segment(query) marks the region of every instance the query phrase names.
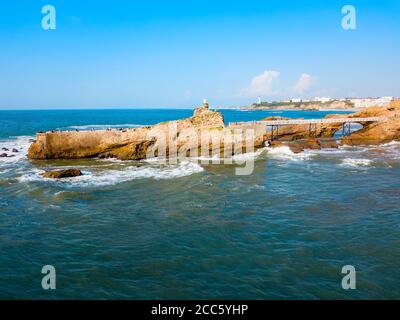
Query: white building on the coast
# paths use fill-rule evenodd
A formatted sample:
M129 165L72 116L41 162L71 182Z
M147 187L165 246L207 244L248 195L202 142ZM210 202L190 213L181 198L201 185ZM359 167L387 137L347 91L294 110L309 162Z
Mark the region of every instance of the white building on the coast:
M376 106L385 106L389 104L393 99L393 97L389 96L383 96L385 97L375 98L353 98L349 99L354 105L355 108L364 108Z
M315 96L314 101L322 102L320 103L325 103L331 101L331 98L329 97L316 97Z
M301 98L292 98L290 101L290 102L294 103L298 103L303 101L302 100Z

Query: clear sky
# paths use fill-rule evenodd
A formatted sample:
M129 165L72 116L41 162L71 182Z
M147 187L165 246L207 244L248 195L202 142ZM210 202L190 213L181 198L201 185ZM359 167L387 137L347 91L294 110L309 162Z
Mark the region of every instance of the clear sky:
M260 94L264 101L292 97L328 96L333 97L356 96L400 96L400 0L387 1L351 0L347 1L253 0L162 0L143 1L127 0L63 0L1 0L0 8L0 108L60 108L131 107L193 107L207 96L212 106L241 105L254 102ZM349 3L356 8L356 30L343 30L341 8ZM49 4L56 8L56 30L42 30L42 7Z

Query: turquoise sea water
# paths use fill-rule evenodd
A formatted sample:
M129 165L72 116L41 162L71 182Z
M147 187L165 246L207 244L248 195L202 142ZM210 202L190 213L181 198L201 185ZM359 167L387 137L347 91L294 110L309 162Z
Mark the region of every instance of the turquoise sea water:
M285 148L270 150L266 148L254 155L255 167L253 174L246 176L235 176L235 165L203 164L193 161L184 161L176 165L164 165L148 162L125 162L102 160L50 161L29 161L25 156L30 140L37 131L114 127L129 127L188 117L193 110L161 110L0 111L0 148L19 149L14 158L0 158L0 298L155 299L203 299L207 298L276 299L315 299L400 298L400 144L394 143L376 147L344 147L337 150L311 151L295 155ZM260 119L270 115L312 118L323 117L324 112L272 111L243 112L232 110L222 110L226 122ZM81 168L85 176L56 182L43 179L38 174L46 169L71 166ZM41 267L48 264L54 265L57 271L57 290L47 292L41 288ZM341 270L344 265L353 265L357 271L357 289L346 291L341 288Z

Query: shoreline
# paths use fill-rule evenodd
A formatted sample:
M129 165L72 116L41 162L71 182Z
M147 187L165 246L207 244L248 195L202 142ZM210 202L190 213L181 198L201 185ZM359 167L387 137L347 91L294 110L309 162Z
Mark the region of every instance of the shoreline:
M319 112L323 111L332 112L342 112L340 111L349 112L358 112L363 110L363 108L359 108L339 109L327 109L323 108L319 109L315 109L297 108L282 109L276 108L238 108L236 109L232 109L230 110L249 111L308 111L310 112L315 111ZM219 108L222 109L224 108Z

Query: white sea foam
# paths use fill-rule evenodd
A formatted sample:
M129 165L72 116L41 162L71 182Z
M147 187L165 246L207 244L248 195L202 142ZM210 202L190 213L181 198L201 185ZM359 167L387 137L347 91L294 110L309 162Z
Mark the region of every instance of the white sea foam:
M362 168L369 167L373 165L373 161L369 159L360 159L346 158L342 160L341 166L345 167L354 168Z
M84 170L82 170L83 175L78 177L61 179L57 180L45 178L39 175L45 171L36 169L29 173L23 175L18 179L22 182L42 182L53 183L61 185L83 187L88 187L107 186L138 179L145 179L145 178L158 180L165 179L179 178L201 172L204 170L199 164L189 161L182 161L176 165L156 166L158 167L143 165L145 166L129 166L116 170L95 170L88 167Z
M390 142L382 145L380 146L387 147L395 147L399 148L400 146L400 141L392 141Z
M33 137L27 136L21 136L17 137L11 137L5 140L0 140L0 154L6 153L10 157L0 157L0 164L10 164L18 162L18 161L26 159L27 152L30 145L30 139L33 139ZM18 150L18 152L14 152L12 151L14 148ZM8 149L8 151L3 150L3 148Z
M267 148L266 147L257 150L253 152L243 153L244 154L239 154L232 156L232 160L237 162L241 162L258 159L263 153L263 152L267 150Z
M400 141L392 141L392 142L382 145L382 147L390 153L392 157L396 159L400 159Z
M242 162L254 160L258 159L263 153L263 152L267 150L267 148L260 148L253 152L244 153L238 154L236 154L231 157L222 157L222 159L219 155L215 155L211 157L204 156L194 157L190 158L190 159L202 161L214 161L218 163L224 163L224 161L238 162Z
M70 126L66 127L67 129L80 130L89 130L93 129L96 130L100 130L110 128L134 128L141 127L144 125L136 124L105 124L103 125L82 125Z
M339 148L344 151L349 155L354 154L358 154L360 158L369 157L367 158L372 158L377 161L386 161L384 160L393 161L398 161L400 158L400 142L396 141L392 141L392 142L384 144L371 146L355 146L357 147L349 146L343 146Z
M268 152L268 156L269 156L276 159L282 160L301 161L308 160L314 156L315 154L307 152L303 152L297 153L292 152L288 146L280 146L282 147L271 148L267 148Z

